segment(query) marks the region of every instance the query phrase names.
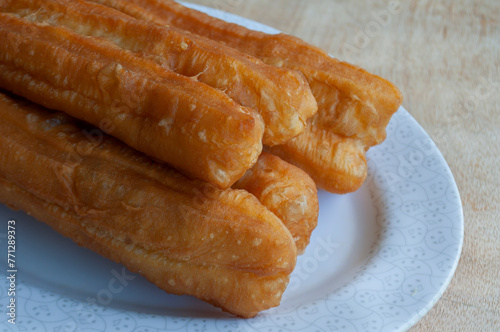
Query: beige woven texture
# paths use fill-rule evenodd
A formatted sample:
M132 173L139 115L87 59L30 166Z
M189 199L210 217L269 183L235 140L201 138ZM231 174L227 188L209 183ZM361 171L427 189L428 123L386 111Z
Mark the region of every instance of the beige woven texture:
M465 237L461 259L450 285L438 303L409 331L500 331L500 94L500 1L494 0L399 1L289 0L190 0L192 2L220 9L253 19L299 37L326 50L338 58L351 62L392 81L402 90L405 99L403 105L433 138L447 161L456 179L463 203L465 223Z

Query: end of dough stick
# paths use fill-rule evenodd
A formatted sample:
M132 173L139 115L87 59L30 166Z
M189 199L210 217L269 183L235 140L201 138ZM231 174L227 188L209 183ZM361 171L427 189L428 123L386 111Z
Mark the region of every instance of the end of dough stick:
M310 175L318 187L332 193L343 194L356 191L363 183L367 175L366 148L365 143L360 140L350 138L346 138L335 134L328 130L321 129L316 126L309 125L305 132L283 145L271 147L266 147L265 150L300 168Z
M249 170L245 174L233 187L243 189L251 193L265 206L279 218L280 218L291 233L295 241L298 253L303 254L309 242L311 234L317 224L319 208L316 185L312 179L306 172L274 155L264 152L260 156L256 164Z

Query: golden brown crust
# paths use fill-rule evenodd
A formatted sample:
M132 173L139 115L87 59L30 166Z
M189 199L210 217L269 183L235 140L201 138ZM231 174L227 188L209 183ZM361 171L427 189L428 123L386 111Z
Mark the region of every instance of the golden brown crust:
M0 13L0 87L10 90L47 107L60 110L98 126L107 120L112 126L111 134L135 148L172 165L186 174L203 179L224 188L233 184L257 159L262 147L263 122L258 114L237 104L223 93L204 84L164 69L153 62L136 56L103 39L81 36L66 28L34 23L11 14Z
M269 152L274 154L286 161L302 169L308 173L316 183L319 188L333 193L342 194L356 191L363 183L367 175L366 148L364 142L357 139L347 138L333 133L329 130L322 129L310 121L304 133L295 138L283 145L264 148Z
M311 234L317 224L319 209L316 185L309 175L299 168L294 166L271 154L263 152L254 166L249 170L245 174L242 178L233 185L233 188L244 189L252 194L265 206L278 217L280 218L291 233L295 241L298 253L303 254L309 242Z
M269 64L301 71L306 77L318 104L318 112L308 120L308 126L303 133L286 143L268 148L269 151L304 170L315 180L318 187L334 193L346 193L355 191L361 186L366 177L367 168L365 152L369 147L382 142L386 135L385 129L392 115L401 106L402 98L400 91L388 81L354 66L331 57L322 50L306 43L298 38L284 34L270 35L217 19L195 10L187 8L174 1L167 0L94 0L104 3L135 17L160 24L168 24L215 40L256 57Z
M172 71L207 84L224 92L239 104L257 110L261 115L266 126L263 140L263 144L274 145L284 143L303 131L306 120L316 113L317 105L306 80L300 72L264 64L259 60L213 41L169 27L161 26L131 17L111 8L90 2L78 0L17 0L4 3L0 8L5 12L14 13L35 22L63 26L81 35L101 37L112 42L122 49L133 51L135 55L147 58Z
M305 42L298 38L285 34L271 35L220 20L195 10L187 8L172 0L96 0L103 2L137 18L174 26L217 41L258 58L269 64L301 71L307 78L314 96L318 103L318 125L340 135L363 140L368 147L382 142L385 138L385 127L402 102L402 96L399 90L389 82L360 68L333 58L324 51Z
M278 304L296 260L296 248L290 233L278 218L270 212L252 195L242 190L221 190L197 180L189 180L107 136L103 137L102 142L91 142L67 115L47 111L0 94L0 133L0 174L1 182L0 199L10 206L27 211L81 245L88 247L142 274L167 291L179 294L190 294L220 306L225 310L244 317L253 316L259 311Z

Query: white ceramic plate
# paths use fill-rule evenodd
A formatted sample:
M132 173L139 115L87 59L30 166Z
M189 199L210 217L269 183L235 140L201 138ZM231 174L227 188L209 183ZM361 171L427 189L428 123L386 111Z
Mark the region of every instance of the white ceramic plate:
M142 278L59 235L46 226L21 212L15 212L0 204L0 274L0 327L8 331L129 331L140 332L163 331L359 331L403 331L416 323L440 299L454 272L460 255L463 236L463 215L458 191L452 175L444 159L427 134L402 107L391 120L386 141L369 151L369 175L365 184L355 193L342 196L319 192L320 212L319 224L304 255L300 257L280 306L262 313L253 319L245 320L235 318L192 297L166 294ZM7 267L7 220L16 220L16 261L18 271L16 275L16 326L7 322L8 283L5 277ZM239 17L215 10L196 6L212 15L256 29L272 33L276 30Z

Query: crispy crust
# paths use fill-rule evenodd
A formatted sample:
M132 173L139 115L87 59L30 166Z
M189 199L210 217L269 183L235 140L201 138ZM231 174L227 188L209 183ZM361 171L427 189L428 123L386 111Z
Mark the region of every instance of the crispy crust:
M12 14L0 13L0 86L25 97L46 107L60 110L98 126L103 126L103 122L108 122L111 134L133 147L173 166L188 175L202 179L223 188L229 187L255 163L261 151L264 126L258 114L237 104L222 92L201 83L162 68L154 62L134 55L101 38L81 36L66 28L31 22Z
M294 166L271 154L263 152L258 161L233 187L246 190L258 198L261 203L282 220L291 233L295 241L298 253L303 254L306 248L309 243L311 234L317 225L319 208L316 185L309 175L299 168Z
M319 188L333 193L342 194L356 191L362 185L366 178L367 174L366 147L363 141L358 139L348 138L335 134L329 130L322 129L318 126L311 123L305 130L307 131L283 145L271 147L266 147L265 150L280 157L290 163L302 169L309 174Z
M245 318L253 317L262 311L279 305L281 297L288 284L290 277L288 273L279 273L266 276L214 266L194 264L179 261L161 256L130 244L104 236L97 236L95 230L82 228L76 215L63 210L55 205L49 205L34 195L7 181L0 175L0 201L15 209L21 209L27 211L35 218L44 222L63 235L70 238L79 245L90 249L101 255L126 266L130 271L139 273L168 293L180 295L189 294L214 305L229 313ZM67 223L60 223L63 214Z
M0 183L0 200L13 208L25 210L82 246L87 247L140 273L166 291L178 294L190 294L221 307L227 311L243 317L252 317L259 311L278 305L296 261L296 247L290 233L279 219L265 208L254 196L242 190L221 190L200 181L188 179L107 136L103 137L102 142L89 142L82 128L78 126L66 115L44 110L0 94L0 133Z
M0 7L5 12L14 13L35 22L63 26L81 35L101 37L114 43L123 49L133 51L136 55L147 58L172 71L207 84L224 92L239 104L257 110L261 115L266 126L263 140L264 144L272 145L281 144L296 136L303 131L307 119L316 113L317 105L306 80L300 72L264 64L259 60L208 39L183 32L170 27L164 27L131 17L111 8L90 2L78 0L11 0Z
M360 68L331 57L324 51L305 42L298 38L285 34L272 35L253 30L212 17L206 14L186 7L172 0L93 0L118 9L132 16L164 25L170 25L217 41L258 58L267 63L280 67L298 70L306 76L318 105L317 124L325 129L330 130L337 134L363 140L368 147L382 142L386 137L385 128L393 113L397 111L402 101L402 95L396 87L385 79L369 73Z
M137 18L158 23L171 25L214 40L256 57L271 65L298 70L304 74L318 103L318 112L308 120L307 128L303 133L284 144L267 148L267 150L306 171L314 180L319 188L338 194L353 192L361 186L367 175L366 152L369 147L381 143L386 137L386 127L392 115L401 106L402 96L398 88L386 80L357 67L330 57L326 52L295 37L284 34L270 35L220 20L170 0L91 0L106 4Z

